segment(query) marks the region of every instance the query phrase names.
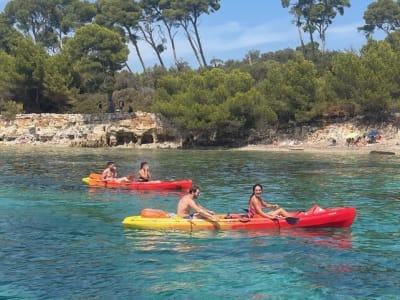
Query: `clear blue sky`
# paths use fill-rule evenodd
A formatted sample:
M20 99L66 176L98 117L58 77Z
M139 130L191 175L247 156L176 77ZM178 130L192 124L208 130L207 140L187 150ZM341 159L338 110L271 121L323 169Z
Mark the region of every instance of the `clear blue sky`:
M221 0L221 9L212 14L201 16L199 29L207 62L216 57L225 61L229 59L240 60L251 50L258 50L262 53L287 48L296 48L299 44L299 39L297 29L292 23L292 16L287 9L282 8L280 0ZM327 48L331 50L359 50L366 40L362 33L357 31L357 27L364 25L363 15L369 4L377 1L367 0L351 0L351 7L346 9L343 16L338 15L327 31ZM192 51L187 41L182 35L177 35L178 57L190 63L194 69L198 67ZM146 65L151 66L157 63L157 59L150 48L143 44L141 48ZM128 62L131 68L136 71L141 71L140 65L131 48L131 54ZM173 62L171 53L169 49L162 55L167 66L171 66ZM0 0L1 11L8 1Z

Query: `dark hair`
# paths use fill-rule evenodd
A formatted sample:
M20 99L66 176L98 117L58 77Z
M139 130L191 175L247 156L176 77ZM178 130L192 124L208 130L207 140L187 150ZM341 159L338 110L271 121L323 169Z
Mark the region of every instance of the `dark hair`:
M194 185L190 188L189 193L192 194L198 190L200 190L200 187L196 185Z
M261 184L258 183L254 185L253 186L252 190L254 195L255 189L256 187L260 187L262 191L263 189L263 188Z
M141 162L140 167L141 170L144 166L145 165L149 163L146 162Z
M111 166L111 165L115 163L111 161L109 162L107 162L107 167Z
M255 188L258 187L262 188L260 189L263 190L263 188L261 184L257 183L258 184L253 185L252 189L252 193L249 198L249 204L250 204L251 199L253 196L255 192Z

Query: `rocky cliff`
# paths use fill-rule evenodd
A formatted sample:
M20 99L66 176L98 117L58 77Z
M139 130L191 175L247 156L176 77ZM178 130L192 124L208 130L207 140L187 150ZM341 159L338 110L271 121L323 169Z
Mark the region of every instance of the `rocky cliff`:
M190 148L215 146L236 147L252 144L267 145L271 144L288 145L304 144L315 145L328 145L334 140L339 144L345 145L349 136L356 138L365 136L373 130L379 131L382 138L381 143L400 145L399 127L394 123L376 124L369 124L361 123L355 119L344 122L324 124L320 126L303 126L285 130L274 128L267 128L261 132L252 132L248 135L241 136L236 133L226 134L219 138L217 142L207 137L204 141L188 136L184 137L182 132L175 128L164 118L156 114L141 112L134 113L62 114L20 114L13 120L7 120L0 115L0 143L9 144L47 144L64 145L80 147L102 147L121 146L137 148Z
M42 143L86 147L97 147L118 146L122 145L134 147L147 148L180 148L182 145L182 138L179 132L175 129L163 118L155 114L143 112L137 112L133 113L93 114L18 114L14 120L7 120L0 116L0 141L5 143L22 144L31 144Z

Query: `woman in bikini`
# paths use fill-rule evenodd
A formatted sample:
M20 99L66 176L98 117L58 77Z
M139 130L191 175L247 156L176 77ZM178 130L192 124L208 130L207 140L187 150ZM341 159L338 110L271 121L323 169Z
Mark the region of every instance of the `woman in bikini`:
M261 184L255 184L253 187L253 192L249 200L248 214L249 218L251 218L259 216L271 219L275 219L279 217L289 217L292 215L284 209L280 208L278 204L270 204L263 200L261 197L263 189ZM266 213L262 210L264 207L272 210Z

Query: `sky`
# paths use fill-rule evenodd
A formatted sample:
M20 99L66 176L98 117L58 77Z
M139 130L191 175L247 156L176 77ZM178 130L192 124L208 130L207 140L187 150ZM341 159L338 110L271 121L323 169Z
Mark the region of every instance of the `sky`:
M260 53L298 47L300 43L297 28L292 22L293 18L288 9L281 7L281 0L221 0L219 10L209 15L201 15L200 20L199 30L205 56L208 63L211 59L230 60L242 60L249 51L260 51ZM326 36L326 47L330 50L359 50L366 40L362 32L358 32L357 28L364 24L363 15L369 4L377 1L369 0L350 0L351 8L346 8L343 16L338 15L328 29ZM182 34L177 34L176 41L178 58L189 63L193 69L199 67L187 40ZM143 42L139 44L146 66L151 67L158 63L156 56L149 46ZM133 48L131 46L128 64L133 71L141 72L142 70ZM168 44L167 49L162 55L164 61L167 67L173 66L173 56ZM2 10L8 1L0 0L0 9ZM379 35L374 37L379 39Z

